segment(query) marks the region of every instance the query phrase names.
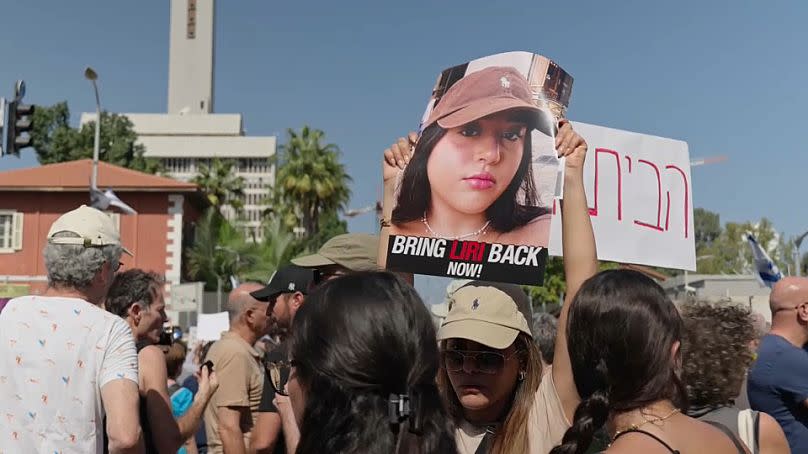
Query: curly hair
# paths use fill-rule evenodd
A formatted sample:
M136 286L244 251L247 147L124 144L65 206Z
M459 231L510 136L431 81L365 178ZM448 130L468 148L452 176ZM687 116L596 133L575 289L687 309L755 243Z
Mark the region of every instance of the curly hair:
M753 353L749 344L757 337L750 311L743 307L729 303L694 302L682 306L682 313L684 324L684 331L682 347L683 361L683 370L689 402L696 406L717 406L731 404L739 393L746 371L753 361Z
M165 283L164 278L156 273L139 269L131 269L116 275L110 288L107 295L106 306L108 311L125 319L129 308L136 303L141 303L146 309L150 306L158 295L158 293Z

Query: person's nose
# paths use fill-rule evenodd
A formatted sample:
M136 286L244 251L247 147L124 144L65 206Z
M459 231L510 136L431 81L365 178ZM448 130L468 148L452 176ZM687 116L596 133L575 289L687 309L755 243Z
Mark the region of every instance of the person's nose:
M476 363L476 359L477 358L464 356L463 361L463 367L462 369L464 373L469 374L473 373L477 370Z
M501 158L500 142L495 135L487 135L480 138L475 145L475 155L476 159L492 165L498 163Z

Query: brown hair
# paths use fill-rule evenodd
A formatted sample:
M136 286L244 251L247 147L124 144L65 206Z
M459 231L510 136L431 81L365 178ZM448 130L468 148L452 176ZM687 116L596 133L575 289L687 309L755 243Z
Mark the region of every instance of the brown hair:
M753 361L753 353L749 344L757 337L750 312L747 308L728 303L719 303L697 302L686 305L682 308L684 326L684 334L682 342L682 352L684 379L690 403L699 406L718 406L731 404L740 391L746 371Z
M182 370L182 366L186 358L187 352L187 346L181 341L175 341L168 350L165 356L168 378L175 379L179 376Z
M489 454L503 454L529 451L528 431L529 425L528 420L542 376L542 369L541 358L538 348L528 335L520 332L514 343L525 372L525 379L517 383L511 406L505 418L501 427L497 432ZM437 376L438 387L451 416L456 424L463 420L463 408L449 380L447 372L442 363ZM445 348L445 341L441 343L441 349Z

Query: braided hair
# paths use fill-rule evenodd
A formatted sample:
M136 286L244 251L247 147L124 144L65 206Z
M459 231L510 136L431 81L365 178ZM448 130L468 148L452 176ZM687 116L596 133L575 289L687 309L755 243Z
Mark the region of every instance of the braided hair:
M551 454L584 454L592 443L596 433L605 425L610 413L620 413L639 409L661 400L669 400L680 409L686 405L686 393L677 368L679 349L673 359L674 345L682 339L682 321L677 310L659 285L641 273L629 270L609 270L597 274L585 282L573 300L570 310L567 327L569 352L575 383L582 400L575 412L572 425L565 434L560 445L551 450Z

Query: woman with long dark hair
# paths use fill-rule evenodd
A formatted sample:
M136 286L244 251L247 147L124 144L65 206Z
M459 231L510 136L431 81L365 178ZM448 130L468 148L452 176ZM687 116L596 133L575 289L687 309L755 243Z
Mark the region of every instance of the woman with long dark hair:
M527 80L516 69L509 67L489 67L467 75L450 87L435 107L425 125L410 161L403 173L396 205L391 220L393 234L474 240L492 243L524 244L546 246L549 238L550 215L548 208L539 206L532 170L532 130L537 129L548 130L548 115L537 107Z
M694 453L733 454L746 452L742 445L723 426L713 426L682 414L687 401L685 388L681 379L681 344L683 325L678 311L659 285L639 272L627 270L609 270L600 273L585 282L573 300L566 325L559 326L568 333L568 346L575 382L582 400L575 412L572 426L564 435L562 444L552 450L551 454L581 454L586 453L596 431L605 426L611 439L607 453Z
M285 391L281 379L284 375L276 363L271 370L273 385L282 393L288 393L300 431L297 453L376 453L455 454L456 450L450 421L442 405L435 382L439 357L433 324L428 310L413 288L391 273L374 272L348 275L327 282L311 294L296 315L290 340L290 369Z
M450 311L439 333L442 352L442 367L438 377L441 393L455 425L458 449L461 454L492 453L500 454L521 453L546 453L560 441L580 400L572 376L567 347L565 330L559 328L553 366L544 372L537 347L532 340L529 300L519 286L476 282L459 289L453 295ZM582 283L597 272L597 260L594 238L584 190L583 171L587 145L566 120L560 120L555 145L559 156L565 156L564 199L561 205L564 265L567 285L567 294L559 322L563 327L569 308L569 302ZM392 190L390 183L398 171L412 164L411 144L429 137L411 137L402 139L385 151L385 191L384 216L389 216ZM383 219L381 237L390 233Z

